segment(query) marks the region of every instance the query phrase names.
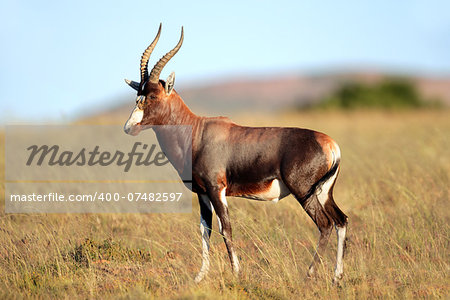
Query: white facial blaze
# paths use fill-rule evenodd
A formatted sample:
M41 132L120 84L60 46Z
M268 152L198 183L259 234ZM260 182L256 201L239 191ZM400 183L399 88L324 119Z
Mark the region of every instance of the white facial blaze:
M142 121L144 115L144 111L136 106L135 107L126 123L125 122L124 131L128 133L132 127L137 125L138 124Z

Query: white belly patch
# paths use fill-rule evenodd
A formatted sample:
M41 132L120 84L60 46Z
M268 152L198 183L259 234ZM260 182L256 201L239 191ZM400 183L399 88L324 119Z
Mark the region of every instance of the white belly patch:
M247 195L242 195L242 197L256 200L265 201L271 201L276 202L290 194L290 192L283 182L279 181L278 179L274 179L266 190L257 192Z

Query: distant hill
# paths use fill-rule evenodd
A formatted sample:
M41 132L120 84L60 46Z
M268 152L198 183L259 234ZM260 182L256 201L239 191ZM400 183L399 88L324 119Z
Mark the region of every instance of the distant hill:
M346 83L353 82L372 84L377 83L387 78L401 78L411 81L416 87L420 95L426 99L433 100L440 100L445 106L450 107L450 78L424 77L400 76L393 74L385 74L374 72L353 72L351 73L338 73L306 76L302 75L282 75L272 78L255 79L249 78L241 78L203 86L178 88L177 90L189 107L195 112L202 115L227 115L245 111L270 111L283 110L316 103L333 92ZM118 106L105 114L123 115L129 115L131 108L129 99L123 99L124 106Z

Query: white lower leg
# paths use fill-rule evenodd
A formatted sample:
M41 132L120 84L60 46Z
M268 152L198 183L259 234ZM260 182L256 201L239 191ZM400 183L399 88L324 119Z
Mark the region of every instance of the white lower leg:
M334 280L338 280L342 278L343 270L343 259L344 245L346 233L346 226L342 227L340 227L336 226L337 238L337 251L336 264Z
M200 224L200 228L202 236L202 266L199 272L195 278L195 282L200 282L207 274L209 270L210 265L209 254L209 250L210 246L208 229L207 229L205 225L205 221L202 219Z
M240 269L239 262L237 255L236 255L234 251L232 254L233 260L233 267L232 265L234 275L238 275Z
M237 275L239 272L240 267L239 265L239 261L237 257L237 256L233 250L232 257L233 261L232 270L233 268L233 273ZM217 216L218 223L219 227L219 231L222 235L223 234L223 230L221 221L219 217Z
M231 252L232 268L233 274L237 276L239 272L240 267L239 266L239 261L237 256L231 245ZM220 193L220 199L226 212L226 214L228 214L227 209L228 211L228 205L226 197L226 188L223 188ZM223 225L219 215L217 215L217 217L219 228L220 233L225 237L229 238L231 242L231 234L229 234L225 232L224 231ZM228 248L229 244L227 244Z

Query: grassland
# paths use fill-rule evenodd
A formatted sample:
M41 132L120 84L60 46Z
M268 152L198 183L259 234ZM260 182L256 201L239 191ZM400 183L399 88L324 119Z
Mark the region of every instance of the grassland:
M235 241L243 272L238 279L233 278L224 245L218 233L212 233L212 269L208 277L197 286L192 279L200 267L201 245L198 227L199 213L195 198L192 214L46 214L32 215L4 213L4 173L1 174L0 253L0 297L73 298L194 298L255 299L342 298L353 299L376 298L449 298L450 227L449 192L450 158L450 111L360 112L346 113L288 113L281 115L242 115L233 119L243 124L261 126L295 126L311 128L328 133L340 144L342 152L342 168L335 190L335 199L349 217L349 226L344 278L339 285L332 285L332 271L335 259L336 243L334 233L316 277L306 281L305 276L319 234L313 223L295 200L289 197L276 204L256 202L240 199L229 199ZM4 153L1 154L0 166L4 169Z

